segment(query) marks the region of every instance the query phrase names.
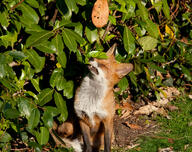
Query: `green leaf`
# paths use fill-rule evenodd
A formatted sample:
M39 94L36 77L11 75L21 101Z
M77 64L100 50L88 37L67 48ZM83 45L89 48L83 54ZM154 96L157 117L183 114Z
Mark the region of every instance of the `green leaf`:
M7 73L6 72L6 68L5 70L6 66L5 64L1 64L0 67L0 78L2 78L6 77Z
M187 79L189 81L191 81L192 79L191 71L187 68L182 65L181 64L181 68L184 75Z
M10 51L9 54L11 56L15 59L17 60L21 60L20 61L26 58L27 57L23 52L14 50L15 51Z
M154 64L149 64L149 66L150 68L158 71L164 74L165 74L168 72L165 70L161 67L157 66Z
M125 91L128 87L129 85L128 81L126 77L124 77L119 81L118 86L121 90L121 91Z
M140 0L138 0L137 3L137 5L139 9L139 13L138 13L144 21L147 20L148 20L148 15L149 17L148 13L147 8L142 4Z
M13 49L14 43L17 41L18 33L16 32L11 33L13 32L7 32L7 35L4 35L0 36L0 40L1 39L3 43L6 48L9 46L11 46Z
M39 50L45 53L56 53L56 49L54 43L49 41L45 41L41 42L41 43L36 45L35 47Z
M43 68L45 63L45 57L40 57L37 52L32 49L30 49L26 51L26 55L28 56L29 63L30 62L35 69L36 74L37 73L41 71L42 71Z
M32 7L37 8L39 7L39 3L35 0L26 0L24 1L32 6Z
M153 5L155 8L158 14L159 14L162 8L162 1L160 0L156 1L155 1Z
M75 12L77 15L78 11L78 8L76 4L76 1L74 0L65 0L65 2L68 8L71 12Z
M31 80L32 79L35 72L35 71L32 67L31 69L31 64L30 66L29 62L25 61L22 63L24 66L24 73L27 75L25 76L27 80L28 79Z
M62 33L63 39L65 44L69 49L70 51L75 52L76 52L77 48L77 44L73 36L69 35L68 31L64 29Z
M51 114L52 117L54 117L58 115L60 113L56 107L48 106L43 107L45 108L45 113L47 113Z
M40 92L41 90L39 86L39 77L35 79L31 79L31 82L37 91Z
M129 30L127 26L125 26L123 35L123 39L124 47L128 54L129 54L133 55L135 51L135 40L133 36L131 31Z
M172 77L168 78L162 83L166 86L174 87L174 83L173 85L174 81Z
M67 67L66 66L67 60L64 50L63 52L64 46L64 45L61 37L58 33L55 38L54 37L53 42L57 51L57 59L59 63L60 63L63 68Z
M24 91L25 95L33 97L35 100L38 100L38 98L36 94L31 91L25 91L25 93Z
M129 75L131 82L135 85L133 86L137 87L137 78L133 72L130 72Z
M19 111L15 109L6 109L4 113L4 114L7 119L14 119L19 117L20 115Z
M154 38L150 36L144 36L146 37L142 37L138 39L139 44L142 46L143 50L147 50L145 51L150 50L151 50L155 48L157 46L158 40L157 40Z
M22 141L25 143L29 142L28 141L28 137L29 139L27 132L21 132L21 135L20 133Z
M33 108L30 116L28 120L28 125L29 129L33 129L34 128L39 124L40 120L40 111L36 108L34 108L34 110Z
M77 4L78 4L82 6L86 5L87 1L86 3L86 0L75 0Z
M159 37L159 33L158 26L154 23L152 22L154 21L148 20L145 21L146 23L145 27L150 36L155 37L153 38L158 38Z
M52 95L54 91L55 90L49 89L51 88L47 88L43 90L39 93L38 98L39 99L38 104L41 106L45 105L47 103L52 100Z
M132 0L126 1L127 4L126 13L123 13L122 19L123 23L124 21L129 19L134 16L135 16L135 9L136 5L134 1Z
M22 17L20 17L21 21L22 22L27 25L28 24L38 24L39 20L39 17L34 9L25 3L23 3L16 8L22 11Z
M73 93L74 85L73 81L69 81L65 83L63 93L64 96L68 98L66 99L71 99L73 97Z
M36 133L36 137L38 142L40 145L44 145L48 143L49 139L49 133L48 129L44 127L40 127L40 133Z
M33 24L28 27L26 27L25 31L30 34L33 34L35 32L41 32L46 31L40 27L40 26L36 24Z
M32 111L35 107L35 105L32 100L29 99L24 97L20 97L22 98L19 98L19 102L18 107L22 117L23 116L25 116L28 120L30 116Z
M163 12L168 20L171 20L170 11L167 1L168 0L162 0L163 8Z
M55 107L48 106L43 108L46 109L44 111L42 119L44 123L44 125L48 128L52 128L53 126L53 117L57 116L59 113L58 109Z
M66 102L61 95L62 94L60 94L56 91L55 90L54 97L55 103L57 107L61 114L59 118L61 121L65 121L67 119L68 115L67 106L66 107Z
M108 18L111 23L111 24L116 25L116 18L114 16L110 15L109 14L109 18Z
M74 30L81 38L82 39L83 39L84 42L84 39L82 37L83 31L83 26L79 21L75 27L75 30ZM81 44L80 41L79 43ZM76 38L76 40L77 40L77 39Z
M106 59L108 58L105 52L97 51L90 51L87 55L88 58L94 57L92 58Z
M46 112L44 112L42 119L45 126L50 129L53 127L53 117L50 113Z
M66 33L72 37L80 44L84 44L85 42L85 41L79 34L75 32L70 29L64 28L66 29L64 29Z
M7 64L8 62L5 54L0 54L0 64Z
M61 76L62 78L64 73L63 69L59 68L58 68L54 70L52 74L49 82L52 88L53 88L57 85L55 84L58 84L58 80L59 80Z
M90 43L92 43L98 39L98 35L97 30L98 29L92 30L87 27L86 26L85 31L86 36Z
M0 83L2 83L5 87L9 89L10 91L15 92L19 89L15 83L12 83L14 82L8 79L0 79Z
M0 141L1 143L5 143L5 144L12 140L12 138L10 134L6 132L3 132L3 134L0 134L0 138L1 136Z
M57 81L56 82L56 87L58 91L60 91L64 89L66 82L65 78L63 77L65 76L59 76Z
M65 2L64 4L64 0L57 0L56 3L56 5L59 11L67 21L68 20L70 19L72 15L72 11L69 9L68 8L66 4Z
M42 42L47 41L52 35L53 37L53 32L51 31L44 31L40 32L33 32L31 36L29 36L26 42L26 47L33 46L39 46Z
M8 19L9 15L7 10L2 11L4 12L0 12L0 23L4 28L5 30L7 28L9 24L9 20Z

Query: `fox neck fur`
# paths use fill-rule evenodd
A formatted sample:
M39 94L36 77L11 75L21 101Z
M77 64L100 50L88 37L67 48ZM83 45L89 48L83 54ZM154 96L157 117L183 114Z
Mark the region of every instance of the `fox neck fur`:
M90 124L93 126L95 125L94 116L96 116L100 118L100 119L104 119L107 115L107 113L104 108L102 103L107 93L108 89L108 81L105 76L103 71L99 68L98 69L98 74L93 74L91 73L83 79L82 83L80 87L77 92L76 96L75 109L78 116L78 117L82 118L83 117L87 117Z

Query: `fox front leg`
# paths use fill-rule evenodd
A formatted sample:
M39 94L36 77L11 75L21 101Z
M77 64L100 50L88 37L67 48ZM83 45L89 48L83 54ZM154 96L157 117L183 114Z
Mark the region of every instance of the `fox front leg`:
M111 143L112 139L113 125L113 119L108 119L104 121L104 152L111 152Z
M87 152L92 152L92 147L90 139L91 139L90 133L90 129L88 125L82 120L80 120L80 125L83 136L84 146L84 151Z

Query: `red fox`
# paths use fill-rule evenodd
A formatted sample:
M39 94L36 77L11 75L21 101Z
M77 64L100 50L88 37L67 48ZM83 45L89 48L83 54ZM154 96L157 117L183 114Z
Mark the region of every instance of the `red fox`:
M83 151L87 152L98 151L104 142L104 152L111 152L111 145L113 129L113 119L115 112L115 105L113 89L114 85L118 83L121 78L129 73L133 69L133 65L129 63L119 63L116 61L113 53L116 47L115 43L107 52L108 59L99 59L95 58L91 60L89 66L90 72L83 80L80 86L77 90L75 95L74 108L75 112L79 118L79 122L83 139L84 146ZM76 151L81 151L76 147L72 145Z

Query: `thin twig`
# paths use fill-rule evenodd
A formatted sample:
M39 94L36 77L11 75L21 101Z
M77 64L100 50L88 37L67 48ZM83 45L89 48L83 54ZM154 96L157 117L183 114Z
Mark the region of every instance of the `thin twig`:
M110 25L111 27L111 22L109 21L106 29L105 30L104 34L103 35L102 40L103 42L106 36L109 31ZM113 14L114 17L117 11L115 10Z
M55 9L54 15L53 16L51 20L54 25L58 12L58 9Z
M28 148L22 148L18 149L17 148L13 149L10 150L14 151L20 151L31 150Z
M17 7L22 3L25 1L23 0L21 0L21 1L12 7L11 6L11 10L13 10Z

